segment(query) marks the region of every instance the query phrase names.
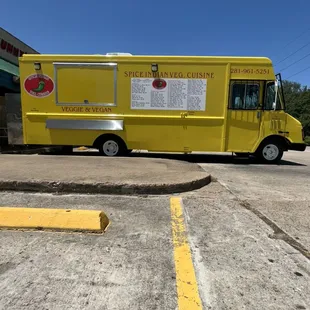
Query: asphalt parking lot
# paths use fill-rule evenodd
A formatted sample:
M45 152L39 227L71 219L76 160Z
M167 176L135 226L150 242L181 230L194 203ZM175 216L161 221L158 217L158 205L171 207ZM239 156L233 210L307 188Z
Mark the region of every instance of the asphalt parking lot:
M40 194L1 192L0 197L0 206L12 206L104 210L112 222L104 235L34 231L0 231L0 309L181 309L310 309L310 254L310 154L309 149L304 153L288 152L280 165L262 165L248 159L234 158L228 155L195 155L187 156L154 154L132 156L154 156L193 161L198 163L217 180L202 189L173 196L144 196L70 195ZM182 214L173 209L172 199L180 199ZM188 293L192 295L189 302L183 297ZM188 284L183 278L194 276ZM186 252L187 245L192 255Z

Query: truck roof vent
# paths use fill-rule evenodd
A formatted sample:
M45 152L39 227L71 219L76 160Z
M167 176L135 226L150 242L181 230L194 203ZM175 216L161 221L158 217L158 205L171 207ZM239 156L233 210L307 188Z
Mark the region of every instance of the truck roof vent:
M106 53L106 56L132 56L132 54L130 53L116 52L109 52L111 53Z

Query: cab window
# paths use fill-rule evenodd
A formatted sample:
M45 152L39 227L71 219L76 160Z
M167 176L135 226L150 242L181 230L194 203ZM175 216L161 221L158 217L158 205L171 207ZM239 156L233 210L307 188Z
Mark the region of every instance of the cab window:
M259 100L260 86L258 83L250 82L234 82L232 83L231 92L231 96L230 107L231 109L242 110L254 110L258 109L259 104Z

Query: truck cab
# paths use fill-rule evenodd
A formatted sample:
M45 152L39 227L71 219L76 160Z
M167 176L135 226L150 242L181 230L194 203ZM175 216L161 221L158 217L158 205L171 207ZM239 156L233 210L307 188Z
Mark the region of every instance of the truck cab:
M270 81L266 83L266 87L265 100L262 109L262 119L261 130L264 132L260 135L265 137L257 148L255 153L267 162L278 162L282 157L284 151L292 150L303 151L307 148L304 142L303 130L302 125L299 121L292 116L286 113L285 97L283 89L281 75L278 74L275 81Z

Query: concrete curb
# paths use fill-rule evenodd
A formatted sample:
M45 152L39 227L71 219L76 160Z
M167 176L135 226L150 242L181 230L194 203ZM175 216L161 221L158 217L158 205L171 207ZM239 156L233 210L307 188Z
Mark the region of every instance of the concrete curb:
M213 180L209 174L205 176L194 180L179 183L161 184L125 184L119 183L114 184L108 183L87 183L65 182L50 182L33 180L35 181L22 181L0 180L0 191L21 191L34 192L57 193L73 193L96 194L136 195L161 195L185 192L196 190L209 184Z
M105 213L101 211L91 210L52 209L36 208L24 208L4 207L0 207L0 229L25 229L44 230L63 231L88 232L103 233L107 228L109 224L109 220Z

